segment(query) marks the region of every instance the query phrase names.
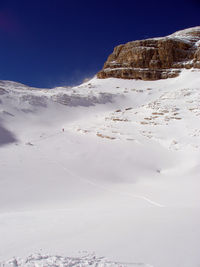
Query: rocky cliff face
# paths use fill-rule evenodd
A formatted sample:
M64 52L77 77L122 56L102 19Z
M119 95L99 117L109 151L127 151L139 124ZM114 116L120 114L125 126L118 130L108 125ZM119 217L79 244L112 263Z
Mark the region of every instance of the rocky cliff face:
M103 69L97 75L98 78L107 78L111 77L127 79L155 80L175 77L179 75L182 68L200 68L200 26L176 32L174 34L161 38L155 38L138 41L129 42L125 44L115 47L113 53L108 58L104 65Z

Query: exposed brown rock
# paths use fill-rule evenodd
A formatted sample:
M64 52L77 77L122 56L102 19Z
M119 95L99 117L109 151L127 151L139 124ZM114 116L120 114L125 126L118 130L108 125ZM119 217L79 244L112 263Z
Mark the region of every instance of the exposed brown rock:
M176 77L180 74L181 69L186 68L188 69L193 68L200 68L200 27L196 27L180 31L166 37L160 38L155 38L138 41L129 42L125 44L115 47L113 53L108 58L104 65L103 70L97 74L97 78L107 78L111 77L118 78L131 79L154 80Z

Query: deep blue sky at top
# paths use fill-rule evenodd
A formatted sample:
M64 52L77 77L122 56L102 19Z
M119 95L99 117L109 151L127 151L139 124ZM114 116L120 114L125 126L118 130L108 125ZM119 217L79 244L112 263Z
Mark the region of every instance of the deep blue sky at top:
M164 36L181 29L200 25L200 0L195 0L141 1L127 0L123 1L111 0L92 1L88 0L75 0L71 1L65 0L24 0L0 0L0 79L18 81L32 86L43 87L53 87L57 85L67 85L79 83L86 77L92 77L97 71L101 69L104 62L115 46L128 41L153 37Z

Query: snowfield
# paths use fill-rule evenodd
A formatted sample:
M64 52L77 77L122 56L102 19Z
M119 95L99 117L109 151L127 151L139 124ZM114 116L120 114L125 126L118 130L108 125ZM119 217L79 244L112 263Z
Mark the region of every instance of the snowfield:
M117 266L172 267L196 267L200 265L199 249L200 245L200 174L200 70L183 70L179 77L165 80L151 81L112 79L102 80L95 78L76 87L60 87L52 89L39 89L8 81L0 81L0 266L80 266L113 267ZM89 251L80 255L78 251Z

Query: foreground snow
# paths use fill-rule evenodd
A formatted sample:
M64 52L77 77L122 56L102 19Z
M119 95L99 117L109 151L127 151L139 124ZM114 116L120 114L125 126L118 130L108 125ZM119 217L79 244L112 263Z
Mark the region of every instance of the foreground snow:
M199 163L200 153L199 147L200 139L199 123L200 109L200 73L195 70L185 70L179 78L149 82L114 79L100 80L94 78L89 82L73 88L57 88L50 90L31 88L11 82L1 82L0 97L0 262L7 264L8 258L17 257L17 266L69 266L71 260L75 260L75 265L86 266L93 256L88 256L87 260L81 256L74 256L78 250L93 251L108 258L110 262L104 259L91 261L96 266L119 266L137 263L162 267L195 267L199 265L200 229ZM63 257L53 256L26 256L40 249L50 255L64 255Z
M40 254L42 253L33 254L24 259L18 258L13 258L5 262L0 262L0 266L7 267L12 267L10 266L17 267L42 267L46 266L53 267L59 266L66 267L89 267L87 266L96 267L119 267L130 266L139 267L137 266L144 267L152 267L151 265L142 263L131 263L113 262L103 257L97 257L94 253L90 254L85 253L87 252L82 253L83 255L79 255L75 257L65 257L56 255L54 256Z

